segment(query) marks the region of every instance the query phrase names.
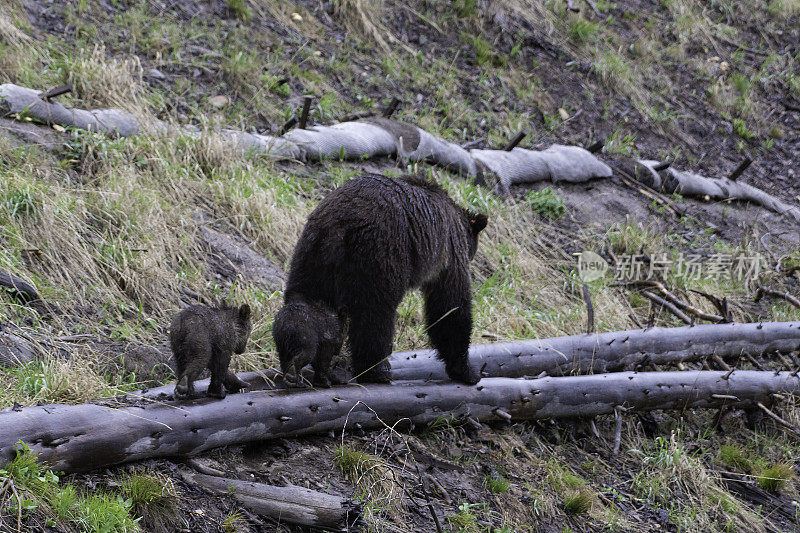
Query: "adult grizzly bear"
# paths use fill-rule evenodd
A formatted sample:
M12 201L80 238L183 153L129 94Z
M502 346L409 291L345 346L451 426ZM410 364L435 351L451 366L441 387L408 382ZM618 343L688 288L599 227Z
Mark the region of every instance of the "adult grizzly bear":
M480 376L468 363L468 349L472 326L469 262L476 252L478 235L488 222L485 215L472 213L457 205L439 185L417 176L398 178L367 174L350 180L324 198L310 215L294 251L285 292L285 305L301 302L324 306L349 320L349 338L354 374L359 382L389 382L391 377L387 356L391 353L396 310L407 290L417 287L423 291L428 334L451 379L470 384L478 383ZM286 327L274 329L277 346L285 345ZM282 354L282 361L292 357Z

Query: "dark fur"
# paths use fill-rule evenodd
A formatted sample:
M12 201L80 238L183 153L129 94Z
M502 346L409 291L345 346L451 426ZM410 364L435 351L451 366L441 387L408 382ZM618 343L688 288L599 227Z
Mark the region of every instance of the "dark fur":
M331 309L345 309L349 320L349 336L354 372L359 382L387 382L391 379L389 365L384 359L391 353L396 309L408 289L420 287L425 299L425 312L429 336L452 380L475 384L481 377L468 363L468 348L472 325L469 262L476 252L478 235L487 223L485 215L471 213L457 205L441 187L420 177L412 176L399 179L375 175L364 175L350 180L327 196L310 215L294 251L285 294L285 302L322 302ZM290 359L290 354L281 354L282 359Z
M240 307L231 307L225 306L214 308L201 305L192 306L181 311L174 317L170 329L170 343L176 363L178 378L175 390L175 398L186 398L194 396L194 382L206 367L211 371L211 379L207 395L224 399L226 390L233 393L248 385L228 369L233 352L239 354L244 352L252 328L251 309L246 303Z
M284 378L287 383L294 382L300 387L302 378L300 370L311 362L314 369L314 384L323 387L331 387L330 364L332 359L338 355L344 340L345 327L339 315L324 304L316 303L309 304L303 301L293 301L285 304L277 314L273 326L273 333Z

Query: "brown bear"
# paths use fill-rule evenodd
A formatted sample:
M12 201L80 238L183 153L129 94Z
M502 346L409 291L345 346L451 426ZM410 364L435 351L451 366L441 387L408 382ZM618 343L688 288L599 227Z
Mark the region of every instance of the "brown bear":
M396 310L406 292L417 287L423 291L428 335L451 379L470 384L479 382L479 373L468 364L468 349L472 326L469 261L475 256L478 236L487 224L487 216L471 212L457 205L441 186L418 176L396 178L367 174L348 181L325 197L310 215L294 251L285 292L286 306L302 302L311 306L321 304L339 314L346 314L349 321L348 335L354 374L358 382L388 382L391 378L387 357L391 353ZM273 331L282 362L291 360L289 333L293 328L283 321ZM326 327L318 320L314 328L322 331Z
M247 387L247 383L241 380L229 370L230 361L233 353L243 353L252 328L251 309L247 304L237 307L231 307L224 304L219 307L210 307L202 305L191 306L181 311L174 317L170 329L170 342L177 368L177 382L174 393L176 398L189 398L194 396L194 382L206 366L210 371L211 377L207 395L223 399L226 395L223 385L227 391L232 393Z
M314 386L331 387L330 366L332 359L338 355L344 341L345 325L339 314L324 304L317 302L293 301L285 304L277 314L273 326L273 332L286 384L294 382L298 386L302 385L301 369L311 362L314 369Z

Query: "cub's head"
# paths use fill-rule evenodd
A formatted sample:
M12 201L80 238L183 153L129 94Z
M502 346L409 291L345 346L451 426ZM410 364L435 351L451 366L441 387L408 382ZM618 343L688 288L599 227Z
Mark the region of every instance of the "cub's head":
M240 354L245 351L247 342L252 330L252 315L250 306L248 304L244 304L237 308L234 308L235 316L234 320L235 324L234 328L236 337L235 340L234 352Z
M477 250L479 233L487 226L488 220L487 216L481 213L473 213L467 210L463 210L469 232L469 260L473 259Z

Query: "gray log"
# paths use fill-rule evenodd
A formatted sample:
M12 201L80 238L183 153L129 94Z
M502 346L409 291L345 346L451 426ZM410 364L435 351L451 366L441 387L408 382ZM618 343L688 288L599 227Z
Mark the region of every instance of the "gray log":
M692 172L680 171L670 167L660 172L654 169L660 162L649 160L637 160L636 174L644 183L653 188L669 193L678 193L686 196L707 197L714 199L732 199L746 201L760 205L770 210L790 217L800 222L800 207L788 204L757 188L742 182L732 180L727 177L717 178L709 178Z
M738 407L771 400L774 393L800 393L800 378L788 372L754 371L721 372L715 371L678 371L647 373L625 372L586 376L552 377L528 379L486 378L474 386L452 383L397 382L387 385L352 385L320 390L308 389L259 391L229 395L224 401L205 398L187 403L158 402L134 407L89 404L31 406L16 412L9 408L0 413L0 466L12 458L19 440L26 442L51 468L68 472L86 471L126 462L159 457L192 456L217 447L261 440L324 433L357 427L372 429L403 421L418 425L427 424L441 416L472 417L478 420L519 420L584 417L613 413L615 407L624 406L640 411L720 406L738 399Z
M349 526L358 520L359 512L358 507L351 504L345 499L339 496L319 492L297 486L278 487L261 483L243 481L191 472L181 472L182 477L189 483L201 486L218 494L231 495L245 507L259 515L273 518L281 522L321 528L336 531L347 531Z
M118 136L127 137L136 135L139 131L139 123L132 115L117 109L104 109L88 110L67 108L57 102L44 101L40 98L41 92L36 90L11 84L1 84L0 89L0 116L23 112L47 124L57 124L63 126L72 126L86 130L105 133L111 136Z
M642 364L672 364L695 361L714 355L727 359L734 359L744 354L755 356L769 355L776 352L787 353L800 349L800 322L765 322L738 324L707 324L681 327L640 329L478 345L470 346L470 361L487 377L512 377L537 376L543 372L552 375L613 372L626 369L631 370ZM444 365L436 359L434 349L419 350L395 353L389 359L395 380L447 380ZM269 388L281 375L273 370L238 374L255 389ZM163 397L172 394L174 385L168 385L132 394L152 398ZM195 382L196 391L203 392L208 387L208 380Z

